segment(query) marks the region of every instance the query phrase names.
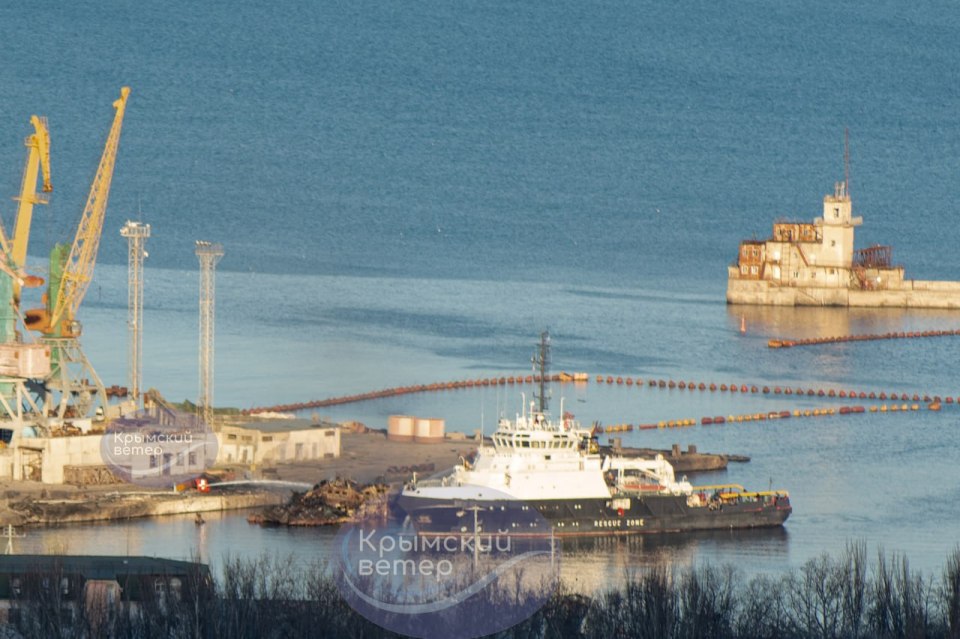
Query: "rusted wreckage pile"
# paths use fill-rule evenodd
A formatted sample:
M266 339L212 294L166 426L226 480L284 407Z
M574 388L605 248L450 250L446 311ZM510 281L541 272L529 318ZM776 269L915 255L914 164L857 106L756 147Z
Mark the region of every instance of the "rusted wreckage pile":
M249 522L264 525L308 526L333 525L374 518L385 518L387 514L387 486L381 483L361 484L348 479L338 478L334 480L321 482L305 493L296 493L287 504L269 507L248 517Z

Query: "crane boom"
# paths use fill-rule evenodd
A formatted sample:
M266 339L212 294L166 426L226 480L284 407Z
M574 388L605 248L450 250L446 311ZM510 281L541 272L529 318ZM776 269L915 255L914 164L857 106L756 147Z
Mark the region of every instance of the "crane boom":
M23 267L26 254L33 209L34 204L46 204L48 199L37 194L36 189L38 174L42 168L43 180L42 192L47 193L52 191L50 164L50 137L46 119L35 115L30 118L35 132L25 139L25 145L29 150L19 197L13 198L19 201L15 224L13 252L12 256L18 266Z
M56 297L52 300L49 329L56 332L61 322L72 323L92 278L103 225L127 99L130 91L129 87L122 87L119 99L114 102L115 115L95 177L69 254L65 262ZM62 326L64 335L74 332L69 326Z
M24 270L25 264L34 204L48 204L47 198L36 193L37 179L42 168L43 181L42 192L47 193L52 191L50 164L50 138L46 118L33 115L30 120L35 132L26 138L24 144L29 149L19 196L13 199L19 201L15 222L13 244L4 246L15 268ZM14 281L14 303L19 305L20 293L20 282Z

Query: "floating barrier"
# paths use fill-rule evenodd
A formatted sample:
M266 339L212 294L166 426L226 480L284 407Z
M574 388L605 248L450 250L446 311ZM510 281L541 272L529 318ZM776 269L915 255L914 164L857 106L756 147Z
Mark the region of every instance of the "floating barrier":
M646 386L650 388L708 392L721 392L780 395L846 399L853 399L936 404L942 408L943 404L960 406L960 397L944 396L937 394L915 392L911 394L894 392L874 391L840 390L833 388L796 388L766 385L759 387L753 384L680 381L665 379L647 379ZM539 383L540 375L510 376L440 382L408 386L402 386L364 393L296 403L253 408L240 411L246 415L268 412L289 412L328 407L410 394L469 388ZM643 387L645 381L640 378L596 375L597 384L621 385ZM550 375L547 381L563 383L586 383L590 378L584 372L575 376L565 373ZM722 423L713 418L711 423Z
M954 336L960 335L960 329L954 330L939 330L916 332L895 332L880 334L861 334L801 339L795 339L773 338L768 341L768 347L774 349L827 344L892 339L909 339L933 337Z
M827 407L808 409L799 409L743 414L733 414L726 416L705 416L697 420L688 419L660 421L656 424L646 424L638 426L638 430L643 430L655 428L674 428L694 425L698 423L702 426L720 425L795 418L812 418L837 415L850 415L883 412L916 412L921 410L920 404L891 404L873 405L868 408L862 405L846 405L838 407ZM942 408L940 403L932 403L927 406L927 410L938 411Z

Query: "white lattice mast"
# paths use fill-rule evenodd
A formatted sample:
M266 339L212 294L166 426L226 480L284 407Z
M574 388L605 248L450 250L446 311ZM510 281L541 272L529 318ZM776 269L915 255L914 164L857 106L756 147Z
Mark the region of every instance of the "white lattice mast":
M199 387L198 409L205 424L212 425L213 406L214 340L215 283L215 267L225 253L221 244L202 241L197 241L195 251L200 263L199 320Z
M128 360L130 391L134 401L139 403L141 392L142 364L142 320L143 298L143 262L147 254L144 248L146 239L150 236L150 225L128 220L119 233L128 239L128 331L129 337Z

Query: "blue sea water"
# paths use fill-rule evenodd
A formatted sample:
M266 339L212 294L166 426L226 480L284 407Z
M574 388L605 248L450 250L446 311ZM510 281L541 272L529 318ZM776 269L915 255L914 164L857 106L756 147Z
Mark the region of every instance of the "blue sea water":
M151 223L145 297L145 382L175 399L197 396L196 239L221 241L227 251L217 274L216 402L243 407L300 401L400 385L525 372L538 332L551 329L556 369L660 378L957 395L957 338L849 344L777 353L766 348L766 339L960 327L957 313L934 311L735 308L724 305L726 269L741 238L768 236L774 218L809 220L821 213L821 199L844 174L844 130L850 131L850 171L859 245L894 244L894 258L916 279L958 279L956 208L960 154L960 15L950 2L845 4L826 2L435 2L169 2L153 5L119 1L0 5L0 193L17 194L31 113L50 118L54 194L36 213L30 251L39 272L51 243L70 240L98 160L120 85L132 86L94 283L81 310L87 352L107 384L126 382L126 245L117 232L127 218ZM727 472L728 480L790 488L796 508L783 536L698 539L669 548L620 549L604 555L614 567L627 555L734 561L758 570L794 565L855 538L907 554L915 565L935 571L960 534L955 409L939 413L833 418L628 434L626 444L668 446L675 441L754 457ZM555 389L584 421L637 422L821 405L815 401L601 387ZM445 416L449 426L469 433L519 405L518 391L486 389L381 400L324 412L382 427L391 412ZM268 542L244 533L238 542L254 549ZM13 202L0 208L9 229Z

